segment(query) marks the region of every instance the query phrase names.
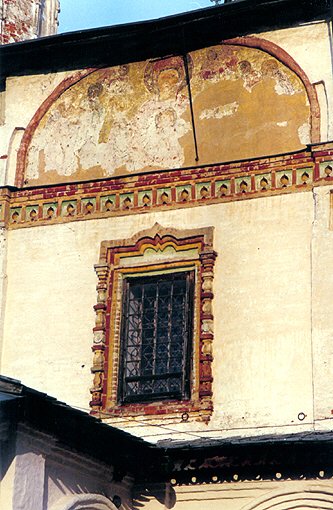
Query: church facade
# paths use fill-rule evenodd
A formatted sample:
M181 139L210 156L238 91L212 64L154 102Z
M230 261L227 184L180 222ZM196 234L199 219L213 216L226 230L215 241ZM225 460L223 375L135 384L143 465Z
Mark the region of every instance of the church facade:
M333 491L329 460L332 413L332 320L329 310L333 279L328 268L332 241L333 123L331 114L333 98L331 12L329 2L244 0L155 21L71 33L0 47L2 72L0 157L1 373L57 398L107 424L155 445L156 459L163 453L163 467L133 477L133 501L148 508L196 507L242 509L300 506L330 508Z

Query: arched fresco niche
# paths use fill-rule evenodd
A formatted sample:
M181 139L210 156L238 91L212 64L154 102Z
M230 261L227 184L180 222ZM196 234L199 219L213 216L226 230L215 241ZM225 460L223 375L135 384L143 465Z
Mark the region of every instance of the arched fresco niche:
M311 142L311 109L306 89L298 76L276 58L259 49L233 45L221 45L197 52L194 59L196 65L191 84L193 92L196 129L199 145L200 162L204 164L267 156L296 150Z
M188 62L199 156L199 161L195 161L195 153L188 92L183 59L177 56L152 62L142 62L96 70L55 91L52 99L45 102L30 123L23 138L19 154L16 184L41 184L109 177L159 169L168 169L246 159L298 150L315 139L312 121L316 97L313 88L295 62L298 74L273 53L247 44L226 43L221 45L195 51L188 56ZM287 53L280 51L287 61Z

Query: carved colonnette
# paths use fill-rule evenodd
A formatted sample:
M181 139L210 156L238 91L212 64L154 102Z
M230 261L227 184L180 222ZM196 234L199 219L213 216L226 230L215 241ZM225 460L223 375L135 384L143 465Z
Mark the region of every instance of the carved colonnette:
M200 386L199 393L202 400L202 410L208 418L209 416L212 395L212 385L213 379L212 375L213 347L213 343L214 333L213 324L212 301L214 296L213 291L214 265L216 257L216 253L212 250L208 250L200 254L201 270L201 318L200 322L201 328L200 338L201 342L200 353Z
M187 230L166 229L155 223L153 228L139 233L128 239L102 242L99 263L95 267L98 278L97 291L99 300L95 306L96 316L96 325L94 329L94 342L93 346L94 358L92 370L94 377L91 405L93 414L106 418L110 416L158 416L164 414L173 415L179 420L181 416L208 422L213 410L212 398L213 324L212 302L213 296L213 271L216 254L213 249L213 227ZM196 275L194 303L193 352L191 379L191 396L189 400L175 401L175 400L145 403L118 404L118 384L120 353L120 329L121 325L122 285L123 278L129 276L170 273L179 270L194 270ZM167 256L162 255L166 248L173 252ZM146 258L147 250L153 254ZM159 254L158 260L154 257L154 253Z
M91 391L92 397L91 405L92 409L100 407L101 403L100 399L103 386L103 378L105 358L106 338L106 303L108 288L108 283L109 265L105 263L106 264L99 264L94 266L98 277L97 292L97 303L94 307L96 314L95 326L93 330L94 334L93 349L93 365L91 370L94 375L93 384Z

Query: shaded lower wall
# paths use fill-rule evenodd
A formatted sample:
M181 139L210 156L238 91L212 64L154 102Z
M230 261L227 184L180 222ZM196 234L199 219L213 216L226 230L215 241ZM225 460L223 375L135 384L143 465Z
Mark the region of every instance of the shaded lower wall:
M318 478L302 481L298 480L292 481L265 480L237 482L214 482L202 484L196 483L165 488L165 486L157 484L146 487L136 487L133 502L133 509L144 508L148 510L163 510L175 508L181 510L267 510L271 509L280 510L287 510L291 508L333 509L333 483L332 479L321 480L318 472Z
M17 438L10 442L11 447L10 454L2 449L0 454L2 474L0 489L0 498L1 508L8 510L75 510L83 509L110 510L117 509L112 501L123 504L122 508L131 509L131 488L132 482L128 477L119 482L114 481L112 465L107 465L94 460L83 454L77 454L58 445L55 437L47 436L36 431L19 425Z
M12 499L14 482L15 464L16 447L17 427L16 423L18 406L18 399L0 393L0 508L10 508L6 506Z

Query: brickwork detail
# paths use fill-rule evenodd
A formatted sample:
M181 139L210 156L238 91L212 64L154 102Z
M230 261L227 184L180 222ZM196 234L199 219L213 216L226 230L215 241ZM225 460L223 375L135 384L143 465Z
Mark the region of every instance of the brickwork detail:
M51 35L57 32L58 22L58 15L60 8L59 0L49 0L45 3L38 0L3 0L1 3L2 9L0 15L1 16L0 23L1 30L0 37L0 44L7 44L32 39L40 36Z
M143 174L135 176L87 182L21 189L5 188L0 189L0 219L9 229L13 229L85 220L145 213L154 210L165 210L199 206L310 190L315 186L333 183L333 143L312 145L302 152L291 153L283 156L229 163L212 166Z
M213 271L216 254L213 250L213 228L190 230L165 229L156 223L153 228L142 232L129 239L103 242L101 246L100 261L95 267L98 279L97 290L98 298L95 306L96 320L94 331L94 342L92 348L94 354L92 370L94 376L93 385L91 390L92 398L91 402L92 414L106 418L112 416L139 416L144 415L157 416L166 414L180 416L185 415L187 420L191 417L208 423L213 410L212 398L213 324L212 306L213 292ZM119 404L117 396L120 355L120 338L122 299L122 280L124 275L149 274L153 271L166 272L167 271L195 269L196 275L194 306L193 351L191 382L191 399L184 401L166 401L149 403ZM176 255L166 261L128 267L123 261L127 258L143 255L148 248L163 253L164 248L173 246ZM180 260L177 256L177 251L191 250L190 258ZM192 255L195 250L196 256Z

